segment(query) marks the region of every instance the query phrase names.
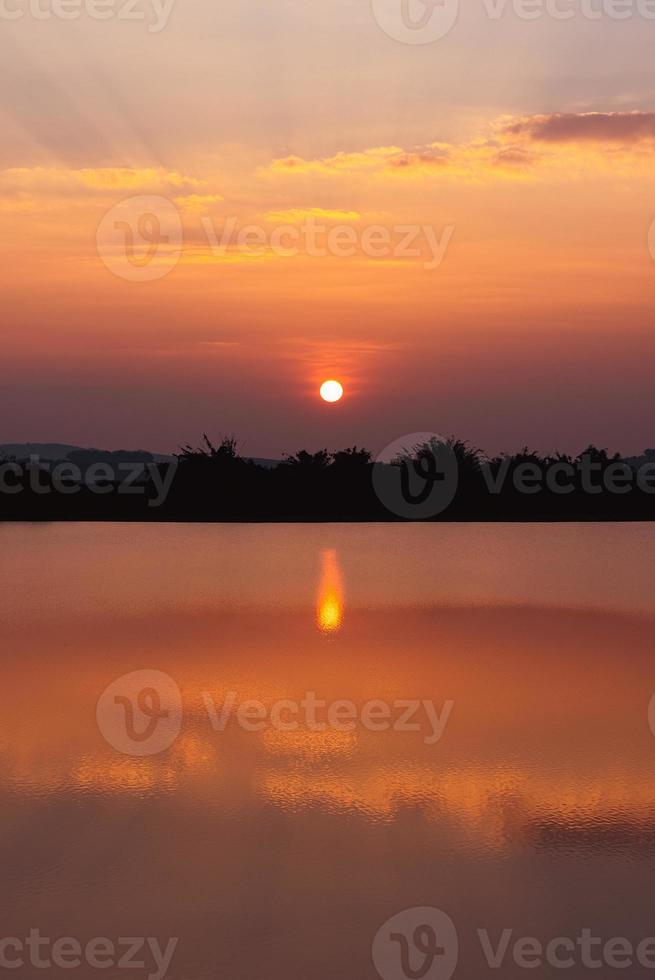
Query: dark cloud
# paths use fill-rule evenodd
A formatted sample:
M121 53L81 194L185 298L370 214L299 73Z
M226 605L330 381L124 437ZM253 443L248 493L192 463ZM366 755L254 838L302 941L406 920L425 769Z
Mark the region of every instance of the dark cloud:
M513 136L524 136L531 140L550 143L591 142L635 143L640 141L655 139L655 112L627 112L557 113L525 117L508 125L504 130L505 134Z

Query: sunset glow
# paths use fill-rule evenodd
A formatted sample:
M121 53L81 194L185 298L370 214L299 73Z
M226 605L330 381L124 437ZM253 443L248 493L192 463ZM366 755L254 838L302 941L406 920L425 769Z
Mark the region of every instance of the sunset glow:
M484 4L474 5L443 38L426 45L405 44L381 30L369 3L347 0L332 10L294 0L269 6L175 2L164 24L115 19L37 20L28 16L3 22L3 141L0 156L0 285L3 291L3 357L7 379L29 376L30 385L3 385L0 440L44 441L168 452L206 432L233 432L254 456L279 458L288 451L355 444L377 451L401 434L428 427L456 434L491 453L522 446L578 452L591 441L636 454L652 443L648 413L655 342L651 321L655 267L649 246L655 118L648 81L652 57L649 32L637 16L623 21L538 18L525 22L510 10L489 22ZM339 413L302 411L304 392L337 372L357 383L357 400L346 395ZM526 87L521 65L537 66ZM195 66L171 78L171 64ZM286 70L293 51L294 77Z

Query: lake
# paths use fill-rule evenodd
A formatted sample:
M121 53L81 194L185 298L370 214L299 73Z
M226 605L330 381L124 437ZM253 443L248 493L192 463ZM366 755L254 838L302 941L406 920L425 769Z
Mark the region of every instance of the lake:
M649 726L649 703L655 689L655 528L651 525L105 525L61 524L0 526L3 723L0 732L0 858L3 880L0 956L30 964L13 976L168 977L172 980L390 980L541 976L587 977L594 957L604 957L594 975L605 978L622 962L636 976L649 955L655 966L655 916L650 901L655 863L655 740ZM48 972L33 973L35 955L52 964ZM42 945L25 942L36 929Z

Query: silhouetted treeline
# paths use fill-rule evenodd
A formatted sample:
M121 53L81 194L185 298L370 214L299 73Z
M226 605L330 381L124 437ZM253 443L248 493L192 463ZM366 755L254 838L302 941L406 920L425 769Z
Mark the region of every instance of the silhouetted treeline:
M12 459L0 460L0 520L195 521L391 521L411 519L457 521L530 521L651 520L655 515L655 452L627 460L591 445L577 457L559 454L543 456L524 447L519 453L488 458L480 451L454 438L408 446L386 463L375 462L367 450L355 447L333 452L298 452L285 458L275 467L241 457L233 437L214 445L206 436L201 447L185 446L171 463L144 459L95 460L85 469L84 453L56 464Z

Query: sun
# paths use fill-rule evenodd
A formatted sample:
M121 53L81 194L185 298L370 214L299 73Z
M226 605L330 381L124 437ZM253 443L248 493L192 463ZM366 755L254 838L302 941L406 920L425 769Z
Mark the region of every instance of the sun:
M332 379L322 382L320 389L320 395L323 400L331 403L339 401L342 397L344 393L343 387L340 382Z

